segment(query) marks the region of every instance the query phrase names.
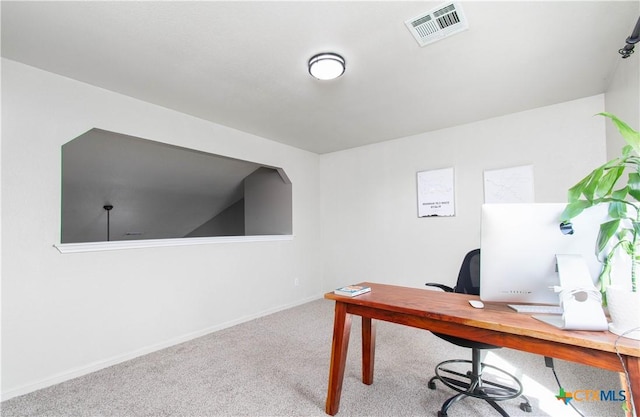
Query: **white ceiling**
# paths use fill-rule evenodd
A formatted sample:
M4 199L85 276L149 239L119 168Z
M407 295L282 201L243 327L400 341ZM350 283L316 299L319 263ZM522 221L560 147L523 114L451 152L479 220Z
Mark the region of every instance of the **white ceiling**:
M2 1L2 53L4 57L319 154L402 137L602 93L621 58L617 52L632 31L640 11L637 1L539 1L461 2L469 24L469 30L421 48L404 25L404 21L442 4L438 1L313 2L247 1L183 2L18 2ZM347 72L335 81L317 81L308 75L306 64L314 53L333 51L346 57Z

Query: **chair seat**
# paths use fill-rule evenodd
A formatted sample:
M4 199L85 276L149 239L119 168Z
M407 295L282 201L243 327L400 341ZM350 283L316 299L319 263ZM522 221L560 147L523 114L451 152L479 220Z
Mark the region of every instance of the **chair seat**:
M484 343L457 337L439 333L432 333L440 338L449 342L456 345L467 348L475 348L484 350L485 349L499 349L502 347Z

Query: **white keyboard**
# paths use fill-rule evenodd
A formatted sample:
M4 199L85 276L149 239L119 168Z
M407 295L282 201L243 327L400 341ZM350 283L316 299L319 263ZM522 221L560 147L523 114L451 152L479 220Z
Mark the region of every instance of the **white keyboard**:
M508 304L508 306L519 313L532 314L563 314L563 309L561 306L551 305L526 305L512 304Z

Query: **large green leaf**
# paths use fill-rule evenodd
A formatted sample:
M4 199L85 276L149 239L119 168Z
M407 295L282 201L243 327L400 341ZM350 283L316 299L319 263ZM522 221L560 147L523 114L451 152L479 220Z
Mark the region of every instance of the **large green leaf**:
M603 112L598 114L610 118L616 126L620 132L627 143L629 145L633 148L636 154L640 154L640 133L636 131L630 127L623 121L618 118L614 114Z
M620 219L613 219L600 225L600 229L597 241L597 252L599 253L603 251L607 246L612 237L616 235L617 230L620 223Z
M625 200L626 196L628 192L628 188L626 185L625 187L618 190L613 191L611 197L615 200Z
M586 200L578 200L567 204L567 205L561 214L560 219L561 222L566 222L577 216L585 209L591 207L592 203Z
M626 218L627 216L627 205L624 203L616 201L614 201L609 204L608 211L609 216L613 219L619 219Z
M628 191L629 195L635 199L636 201L640 201L640 176L637 172L629 173L628 180Z
M588 182L584 188L583 187L582 193L587 200L593 200L601 178L602 178L604 171L604 167L600 167L595 170L591 174Z
M595 197L599 198L607 196L611 193L613 188L617 181L622 175L624 171L624 166L617 166L607 170L607 171L598 182L596 188L595 193Z
M573 202L580 199L582 195L584 190L591 180L592 173L591 173L583 179L568 190L568 201Z

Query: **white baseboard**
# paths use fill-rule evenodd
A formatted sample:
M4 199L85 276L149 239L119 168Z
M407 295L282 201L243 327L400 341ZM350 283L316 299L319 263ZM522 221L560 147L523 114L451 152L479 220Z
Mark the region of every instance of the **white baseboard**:
M262 317L307 303L322 298L323 294L321 294L297 301L293 303L276 307L197 331L186 334L169 340L152 345L103 360L97 361L83 366L70 369L30 383L2 392L1 397L1 401L3 401L26 394L82 376L86 375L117 364L163 349L201 337L211 333Z

